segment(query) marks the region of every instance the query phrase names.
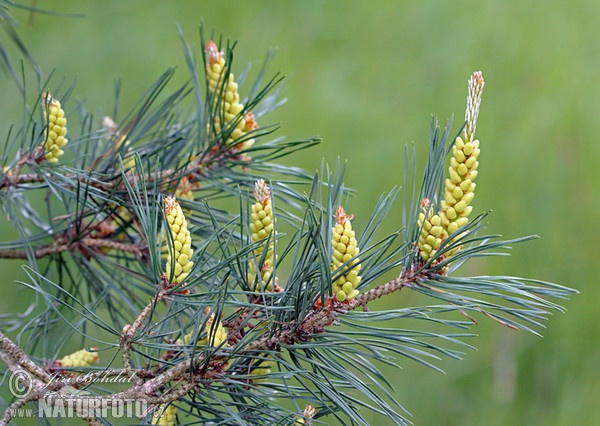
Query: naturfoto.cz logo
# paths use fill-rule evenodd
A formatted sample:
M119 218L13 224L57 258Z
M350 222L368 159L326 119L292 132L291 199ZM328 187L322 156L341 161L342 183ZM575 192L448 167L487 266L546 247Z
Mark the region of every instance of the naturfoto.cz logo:
M84 390L79 390L69 387L73 392L66 391L56 392L42 392L40 398L36 399L38 406L37 410L21 408L17 409L13 412L13 417L67 418L77 417L82 418L120 418L131 417L142 418L147 416L149 412L147 401L142 399L130 399L96 396ZM26 398L32 390L34 382L30 373L25 370L17 370L10 375L9 382L9 389L14 396L19 399ZM82 376L80 383L83 385L102 381L104 383L121 383L130 381L128 377L94 377L94 378ZM46 386L63 380L60 375L55 375Z
M38 400L38 417L55 418L75 417L88 418L105 418L110 417L114 418L135 417L140 418L145 417L148 413L147 401L135 399L118 399L87 396L78 396L74 397L70 396L69 397L55 396L44 398Z

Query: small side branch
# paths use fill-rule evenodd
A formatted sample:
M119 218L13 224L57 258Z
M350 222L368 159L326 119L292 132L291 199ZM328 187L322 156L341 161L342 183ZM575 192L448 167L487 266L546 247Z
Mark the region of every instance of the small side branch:
M146 248L137 244L119 242L108 238L84 238L75 242L67 243L59 241L32 250L33 254L36 259L40 259L44 257L66 251L81 251L87 248L104 248L113 249L119 251L132 253L138 258L144 257L144 252ZM24 249L18 248L16 249L0 249L0 258L9 259L28 259L28 252Z
M123 328L122 334L120 340L120 349L122 353L122 357L125 370L130 377L138 378L138 382L141 381L136 372L131 366L130 357L130 352L133 342L133 340L137 332L142 326L144 322L153 310L154 306L158 303L163 300L169 288L165 275L161 281L160 288L155 298L150 301L132 324L126 324Z

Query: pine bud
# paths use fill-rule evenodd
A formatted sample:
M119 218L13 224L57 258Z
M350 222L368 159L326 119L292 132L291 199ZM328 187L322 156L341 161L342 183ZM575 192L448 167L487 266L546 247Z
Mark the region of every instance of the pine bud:
M174 426L176 423L176 409L175 405L171 404L160 404L156 409L152 418L151 425L168 426Z
M302 417L298 417L293 426L300 426L302 425L309 426L312 424L311 420L315 416L316 412L316 410L313 405L307 404L302 414Z
M464 140L468 142L473 141L476 129L476 123L478 117L484 83L483 77L481 71L478 71L473 73L468 82L468 90L467 105L465 115L466 124L462 135Z
M268 242L254 250L254 257L249 263L248 282L253 290L257 279L256 265L262 261L262 265L260 265L260 278L258 281L261 291L273 291L277 286L277 278L272 276L274 269L274 263L276 259L274 252L274 218L271 200L271 192L265 181L261 179L255 183L254 197L256 202L251 206L251 221L250 225L251 237L252 242L259 242L268 238ZM267 252L264 254L265 248Z
M92 365L98 361L99 357L97 353L93 349L90 351L83 349L75 352L62 358L60 361L60 365L63 367L88 367Z
M187 176L181 179L177 187L175 194L175 199L181 199L192 200L194 199L192 191L194 186L189 182L189 180Z
M346 272L335 280L332 285L332 292L338 301L342 302L353 299L360 293L356 288L359 284L361 280L359 274L361 266L358 256L360 251L357 245L357 241L350 221L353 216L347 216L342 206L339 206L336 213L336 225L332 229L332 264L331 269L335 276L340 272L339 269L343 267Z
M198 187L198 185L192 184L187 176L184 176L179 182L175 192L175 198L180 200L182 199L192 201L194 200L194 196L193 191L194 187ZM185 215L189 217L192 213L190 209L186 208L182 208Z
M193 255L193 251L191 248L191 237L188 228L188 222L179 204L174 197L169 196L165 200L165 208L164 213L167 219L172 238L172 246L169 246L169 241L165 241L164 248L167 252L166 273L169 280L172 284L181 283L188 275L193 265L191 259Z
M45 132L45 141L43 147L45 152L44 157L48 162L53 164L58 163L59 159L65 152L61 149L69 142L66 138L67 131L65 114L59 101L51 97L50 93L43 93L42 105L44 112L44 118L47 122Z
M214 92L218 86L225 68L225 63L223 51L219 51L215 43L212 40L207 43L206 51L207 61L207 78L210 90Z
M117 130L117 125L112 118L108 116L104 116L102 121L102 125L104 129L108 131L111 136L114 137L115 142L111 148L112 152L116 152L123 146L125 147L122 161L124 169L132 169L135 165L135 161L131 147L131 142L127 139L127 134L123 134Z

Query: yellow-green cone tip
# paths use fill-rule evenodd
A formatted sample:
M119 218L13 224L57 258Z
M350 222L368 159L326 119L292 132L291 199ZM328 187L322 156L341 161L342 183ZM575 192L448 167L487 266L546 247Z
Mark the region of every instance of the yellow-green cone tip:
M218 50L218 48L212 40L207 43L206 51L207 63L207 77L210 91L214 92L216 89L223 72L225 63L223 52Z
M274 365L274 361L270 360L262 359L258 359L253 362L251 369L251 375L256 376L263 376L267 375L271 373L271 369ZM267 379L264 377L258 377L253 380L259 382L265 381Z
M193 251L191 248L191 236L188 227L188 222L179 204L174 197L170 196L165 198L165 207L164 211L168 224L172 239L172 246L169 246L169 241L165 241L165 250L168 254L165 270L170 283L175 284L183 282L188 275L193 265L191 259L193 255ZM171 264L174 260L174 265Z
M229 127L231 131L225 144L235 152L249 149L254 143L254 139L244 138L245 134L259 128L254 116L251 112L247 112L240 118L245 108L240 102L240 97L238 91L238 85L233 74L225 75L225 65L224 52L219 50L217 46L213 41L208 41L205 52L207 60L206 73L209 90L212 94L216 93L215 100L215 104L222 110L218 117L223 117L224 121L220 118L215 118L214 125L216 132L220 132L224 128ZM246 153L239 157L247 162L250 158ZM242 140L236 144L237 140Z
M258 243L271 235L274 229L274 218L271 200L271 192L264 180L260 179L255 183L254 194L255 202L251 207L251 220L250 224L251 240ZM259 261L263 261L261 268L259 285L261 289L269 291L278 290L277 279L272 277L276 257L274 253L274 241L272 236L268 243L254 250L254 259L250 260L249 265L248 278L250 287L253 288L257 279L257 273L256 268ZM266 255L263 254L265 247L267 251Z
M156 409L152 418L151 425L168 426L174 426L176 423L176 407L172 404L169 405L165 404L160 404Z
M442 221L441 217L437 214L433 214L433 210L429 199L425 198L421 202L422 211L419 215L418 220L418 224L420 231L418 242L419 253L422 259L426 261L433 257L447 235L444 229L441 225Z
M355 298L359 293L357 287L361 280L360 272L361 266L360 261L357 256L360 252L351 223L352 215L346 215L342 206L339 206L336 212L336 224L332 229L332 264L331 268L332 272L336 277L340 273L339 269L343 267L346 272L335 280L332 284L332 293L339 302L349 301Z
M44 115L44 119L46 120L45 139L43 146L45 159L50 163L54 164L58 163L59 159L65 152L61 149L69 142L66 138L67 132L67 122L64 111L61 106L60 102L52 97L49 93L42 94L42 104Z
M66 367L88 367L92 365L98 361L99 357L96 351L93 350L89 351L84 349L77 351L62 358L60 361L61 366Z
M448 171L449 175L445 182L444 199L441 203L440 215L442 227L446 230L442 241L457 231L468 223L468 218L472 211L471 203L475 196L474 191L476 187L475 180L478 175L479 140L474 139L484 83L482 73L478 70L469 78L467 103L465 118L466 123L461 136L457 137L452 148L452 154ZM453 256L460 248L458 247L448 252L447 257Z
M227 339L228 341L227 331L220 320L214 326L215 318L215 314L211 313L211 309L208 307L203 311L208 317L206 324L201 335L203 337L196 342L196 347L207 346L215 347L223 345L223 347L227 346ZM189 344L194 332L190 332L184 336L184 340L185 344Z

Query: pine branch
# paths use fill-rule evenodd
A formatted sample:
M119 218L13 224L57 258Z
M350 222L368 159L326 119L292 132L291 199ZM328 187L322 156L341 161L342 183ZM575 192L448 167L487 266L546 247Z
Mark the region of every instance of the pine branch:
M291 143L271 138L278 125L264 125L265 115L280 104L281 74L266 78L266 63L245 97L246 70L235 78L233 44L203 39L204 51L199 65L191 49L183 42L190 81L166 94L174 69L166 70L122 119L104 117L100 130L82 106L79 134L68 106L71 87L57 94L42 93L31 103L42 109L24 111L22 127L8 136L7 145L16 152L4 154L0 182L0 204L19 235L19 240L2 244L0 258L28 260L28 282L21 283L37 300L29 315L9 317L6 323L19 332L20 347L0 332L0 360L23 385L28 376L33 390L5 410L0 425L9 423L15 410L32 401L51 398L56 392L86 401L116 406L124 400L142 400L162 410L151 421L172 424L176 408L193 422L248 425L303 424L328 416L344 424L366 424L365 410L375 412L396 424L409 424L380 366L397 366L402 358L439 370L438 361L445 357L461 359L467 329L482 315L507 327L536 332L550 312L564 309L550 300L569 297L574 291L556 284L509 276L456 277L455 272L462 264L476 257L503 254L507 248L533 237L500 240L496 235L484 235L488 214L472 215L481 144L474 139L483 88L483 75L478 71L470 77L465 124L452 139L451 120L443 130L433 118L427 163L420 185L416 177L416 148L407 154L401 231L379 236L385 218L393 213L399 188L381 196L364 226L343 208L351 192L343 183L345 167L340 161L332 169L324 163L316 174L270 162L317 144L317 137ZM435 305L371 311L373 302L406 288L436 300ZM94 381L124 375L131 381L124 390L101 389ZM83 377L89 380L85 396L70 393ZM58 354L74 341L85 348L60 358ZM44 208L28 201L34 194L44 194ZM430 332L426 327L433 324L454 332ZM106 353L112 354L101 368L92 367ZM99 421L87 415L89 425ZM191 111L183 105L190 98Z
M33 254L36 259L40 259L50 255L57 254L63 252L80 252L87 256L96 249L110 249L133 254L139 259L143 259L147 257L147 247L140 247L140 245L120 242L109 238L83 238L77 241L63 242L66 238L62 237L58 237L55 242L42 247L33 249ZM0 249L0 258L11 259L28 259L28 251L24 249Z
M133 338L142 325L154 306L164 298L168 290L166 284L141 313L133 324L124 328L120 348L124 356L125 369L108 369L99 373L88 375L90 380L100 377L120 376L124 371L129 377L140 375L134 386L125 391L102 396L103 400L107 398L116 401L129 398L146 398L151 404L160 404L175 401L215 373L205 368L211 361L205 354L199 354L190 361L181 362L161 373L154 376L146 370L131 369L128 354L131 347ZM367 303L406 286L414 284L415 280L396 279L359 296L352 304L345 305L332 300L326 307L309 315L299 328L282 330L276 335L254 341L243 348L242 352L261 352L267 350L278 350L283 345L291 345L300 341L305 341L315 334L321 333L325 327L333 325L336 321L337 315L360 306L366 307ZM13 373L25 368L42 383L36 386L37 392L27 400L20 401L17 405L21 406L31 400L44 399L46 394L50 394L78 383L77 378L62 380L51 385L54 378L35 363L17 346L0 332L0 357ZM180 382L184 378L184 384L160 398L152 397L170 382ZM15 411L6 410L3 421L10 421L9 413ZM224 355L217 355L215 359L224 363ZM93 400L94 396L81 398ZM189 366L196 366L192 371Z

